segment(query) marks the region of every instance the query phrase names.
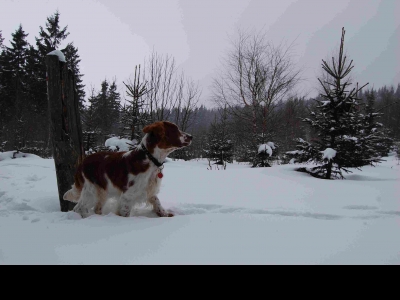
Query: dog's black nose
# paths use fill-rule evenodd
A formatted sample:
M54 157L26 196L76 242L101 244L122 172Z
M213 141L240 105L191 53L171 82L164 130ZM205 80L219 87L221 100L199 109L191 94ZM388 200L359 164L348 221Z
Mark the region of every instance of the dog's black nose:
M193 136L188 134L187 137L190 141L191 140L193 139Z

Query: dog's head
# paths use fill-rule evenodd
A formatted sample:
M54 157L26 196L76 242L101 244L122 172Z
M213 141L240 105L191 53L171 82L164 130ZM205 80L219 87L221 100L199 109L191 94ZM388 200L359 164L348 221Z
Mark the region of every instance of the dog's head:
M189 146L191 143L193 138L190 134L180 131L178 127L173 123L166 121L159 121L147 126L142 129L144 133L148 134L147 139L147 143L149 148L153 148L157 146L158 148L166 150L169 152L183 147Z

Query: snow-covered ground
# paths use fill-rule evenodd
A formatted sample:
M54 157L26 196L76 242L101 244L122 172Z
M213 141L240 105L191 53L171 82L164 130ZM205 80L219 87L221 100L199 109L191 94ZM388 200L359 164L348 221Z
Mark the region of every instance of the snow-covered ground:
M207 161L168 161L165 166L160 199L164 207L175 212L176 216L172 218L158 218L147 208L138 208L135 217L123 218L110 213L102 216L95 215L83 220L74 212L63 213L59 211L58 197L54 161L31 155L15 159L8 158L9 154L0 152L0 264L400 264L400 168L393 155L377 167L367 167L346 176L347 180L320 180L293 170L299 166L289 165L254 169L242 164L228 164L227 170L207 170Z

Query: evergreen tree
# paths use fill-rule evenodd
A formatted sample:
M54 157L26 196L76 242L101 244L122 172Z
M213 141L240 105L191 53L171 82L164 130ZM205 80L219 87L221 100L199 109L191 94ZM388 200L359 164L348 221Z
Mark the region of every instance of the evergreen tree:
M28 43L26 40L27 35L23 29L21 24L16 31L12 34L11 47L5 47L5 51L2 54L1 61L2 65L1 84L2 87L1 92L2 101L1 102L0 111L5 120L11 122L7 125L14 130L14 138L13 147L18 150L24 145L26 136L25 125L27 116L26 113L26 66Z
M139 142L140 144L143 134L141 129L146 125L151 122L151 118L150 114L146 110L146 106L145 101L142 97L149 92L147 88L147 82L140 83L140 64L139 68L135 67L135 73L134 82L124 83L127 89L126 94L131 99L126 101L129 103L122 108L121 117L120 128L121 136L132 141L136 140L138 144Z
M111 132L110 127L111 122L108 118L108 105L107 96L108 92L109 84L105 79L101 84L101 89L96 96L89 99L90 107L91 105L94 112L95 119L95 123L97 126L101 135L106 136ZM105 139L103 137L100 142L104 143Z
M361 114L362 122L362 127L360 131L360 140L362 144L363 151L361 154L366 163L372 158L371 163L379 159L380 156L386 155L389 149L384 149L388 138L388 136L384 133L383 124L377 122L376 119L381 117L383 114L375 111L375 93L372 89L371 91L366 91L365 95L367 102L364 110L364 114Z
M294 97L290 97L286 101L282 101L277 108L276 113L278 119L276 123L278 125L276 129L272 130L275 134L273 138L274 142L277 142L280 146L280 151L285 152L293 149L296 147L296 143L295 138L301 136L306 137L304 138L309 139L308 135L308 126L301 121L301 119L307 117L307 101L303 98Z
M295 140L297 144L296 146L296 150L287 152L286 153L289 157L293 159L292 162L300 163L311 162L313 161L316 156L317 158L319 154L320 156L319 150L312 144L300 138L295 139Z
M400 103L399 99L396 99L396 94L393 86L388 87L384 86L377 91L377 106L383 114L380 120L392 133L395 138L400 138L400 118L398 117L400 113Z
M256 149L252 146L254 146L252 142L253 138L251 135L252 130L252 126L247 122L243 122L240 117L232 116L230 127L233 144L234 157L236 161L248 163L252 162L256 154Z
M65 49L61 50L64 54L66 59L66 62L68 67L73 73L75 77L75 81L76 91L79 103L79 107L80 111L82 111L84 107L84 103L85 91L84 92L85 85L83 85L82 80L83 74L80 73L80 69L79 64L81 61L80 57L78 54L78 48L74 47L73 43L69 43L66 47Z
M117 134L118 133L119 125L120 109L121 105L120 103L121 99L120 94L117 90L116 80L114 77L114 79L109 87L108 95L109 101L110 109L112 113L111 116L113 119L112 128L112 132Z
M233 145L228 126L227 112L226 108L221 111L219 123L216 118L211 125L210 130L208 137L208 142L204 151L207 158L212 161L215 161L215 164L222 165L226 168L226 162L232 163L233 153Z
M254 148L250 145L246 143L239 146L236 143L235 146L235 157L238 162L246 162L246 163L250 162L254 159L255 155L255 153Z
M388 154L391 150L393 146L395 141L391 136L393 136L393 134L390 129L387 128L383 126L383 123L380 130L381 135L375 148L380 156L387 156ZM381 123L376 123L379 124Z
M11 110L13 102L12 103L11 98L9 95L9 90L7 87L11 85L11 79L9 75L10 73L6 70L10 67L7 67L8 61L4 47L0 52L0 100L1 98L0 105L0 114L1 116L0 121L0 125L8 123L9 119L12 115Z
M67 31L67 26L60 30L60 14L57 10L53 15L47 18L46 27L44 30L42 26L40 26L39 38L36 38L36 43L41 56L45 58L48 53L59 48L63 40L65 40L69 34Z
M3 78L3 70L5 58L5 53L3 43L4 39L2 36L2 32L0 29L0 115L2 116L0 119L0 152L4 152L7 143L6 139L6 133L7 129L5 124L7 123L6 118L7 117L9 116L7 112L7 108L8 106L5 99L6 86L4 84L5 80Z
M44 103L43 98L47 95L41 95L38 91L43 87L41 86L46 85L45 78L41 74L41 70L42 68L41 63L41 59L39 53L37 49L30 45L27 52L26 69L27 93L29 100L31 112L33 112L41 117L41 118L46 116L45 112L47 111L47 103Z
M2 32L0 29L0 52L3 48L3 44L4 38L2 36Z
M7 141L3 141L0 139L0 152L5 152L5 148L7 143ZM0 138L2 137L2 128L0 128Z
M278 149L277 145L273 142L270 141L266 142L264 141L268 140L268 139L264 133L260 133L262 134L257 135L255 139L254 140L258 142L257 152L253 151L252 150L253 163L252 167L271 167L271 163L272 161L277 159ZM255 149L255 146L253 146L252 149Z
M93 107L95 119L95 123L97 126L99 133L98 139L99 137L98 143L104 144L105 140L112 136L116 134L116 128L118 123L119 113L119 93L116 92L116 85L114 80L111 85L112 86L110 98L110 83L105 79L101 84L101 89L97 95L89 99L90 105L94 106Z
M394 141L394 145L393 150L396 156L397 161L398 163L396 164L400 165L400 141L396 141L395 143Z
M27 125L29 129L29 135L30 139L28 147L25 151L29 151L43 157L50 157L52 153L51 145L49 143L48 121L47 114L48 108L47 95L42 93L43 89L43 86L46 86L46 80L44 76L42 76L42 70L41 59L38 50L31 46L30 45L28 52L26 69L27 79L26 78L27 86L27 92L28 106L30 113L29 123Z
M35 37L37 49L31 46L29 46L26 64L26 89L27 107L30 112L28 121L25 125L29 130L29 149L38 148L42 149L42 152L39 151L36 153L44 157L48 156L50 145L48 122L48 109L47 96L46 73L46 55L50 52L57 49L60 45L63 39L65 39L69 33L66 32L67 27L61 30L59 26L59 14L57 11L53 16L48 17L45 28L40 27L39 37Z
M142 102L136 102L127 100L128 104L126 104L121 108L120 135L121 137L132 141L136 141L136 143L140 143L143 136L141 130L145 125L150 123L150 115L140 109Z
M37 99L40 99L40 103L39 105L46 114L47 117L47 86L45 81L46 77L46 57L49 52L53 51L58 49L63 41L69 34L67 31L67 26L60 30L60 14L57 10L51 17L47 17L47 21L45 24L45 28L39 25L39 37L35 37L39 60L40 60L40 68L37 72L37 82L36 95Z
M390 87L384 86L376 91L377 90L368 90L362 94L363 102L366 104L368 104L367 96L373 93L374 97L374 107L377 112L379 112L379 124L381 123L385 129L381 130L390 132L390 138L394 138L396 140L400 140L400 118L397 117L400 115L400 83L396 89L392 86Z
M400 83L399 83L396 90L395 95L396 101L400 101Z
M92 99L95 98L93 89L92 94L89 100L90 105L85 109L83 111L82 115L83 131L82 136L83 134L83 142L85 153L89 154L93 153L97 151L97 140L99 135L98 126L96 122L97 118L96 117Z
M360 115L359 110L360 99L358 97L358 93L363 87L359 88L358 85L349 91L351 84L348 76L353 68L352 61L347 64L347 57L343 55L344 41L345 32L343 27L340 48L338 58L332 58L332 65L323 60L322 67L327 76L325 80L318 79L324 91L316 101L318 103L317 112L311 112L310 118L305 118L303 121L309 124L318 133L318 137L313 146L318 150L309 155L313 161L321 165L308 170L314 176L327 179L336 178L343 178L342 171L350 172L347 168L359 168L365 164L380 161L368 156L363 156L366 143L362 139L360 132L364 128L363 119Z

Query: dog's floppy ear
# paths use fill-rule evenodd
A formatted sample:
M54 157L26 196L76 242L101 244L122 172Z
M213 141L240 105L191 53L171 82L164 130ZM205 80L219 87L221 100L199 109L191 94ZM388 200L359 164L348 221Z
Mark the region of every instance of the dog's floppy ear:
M155 135L160 137L160 138L164 136L165 132L164 126L163 122L155 122L154 124L148 125L143 128L143 132L146 133L152 133Z

